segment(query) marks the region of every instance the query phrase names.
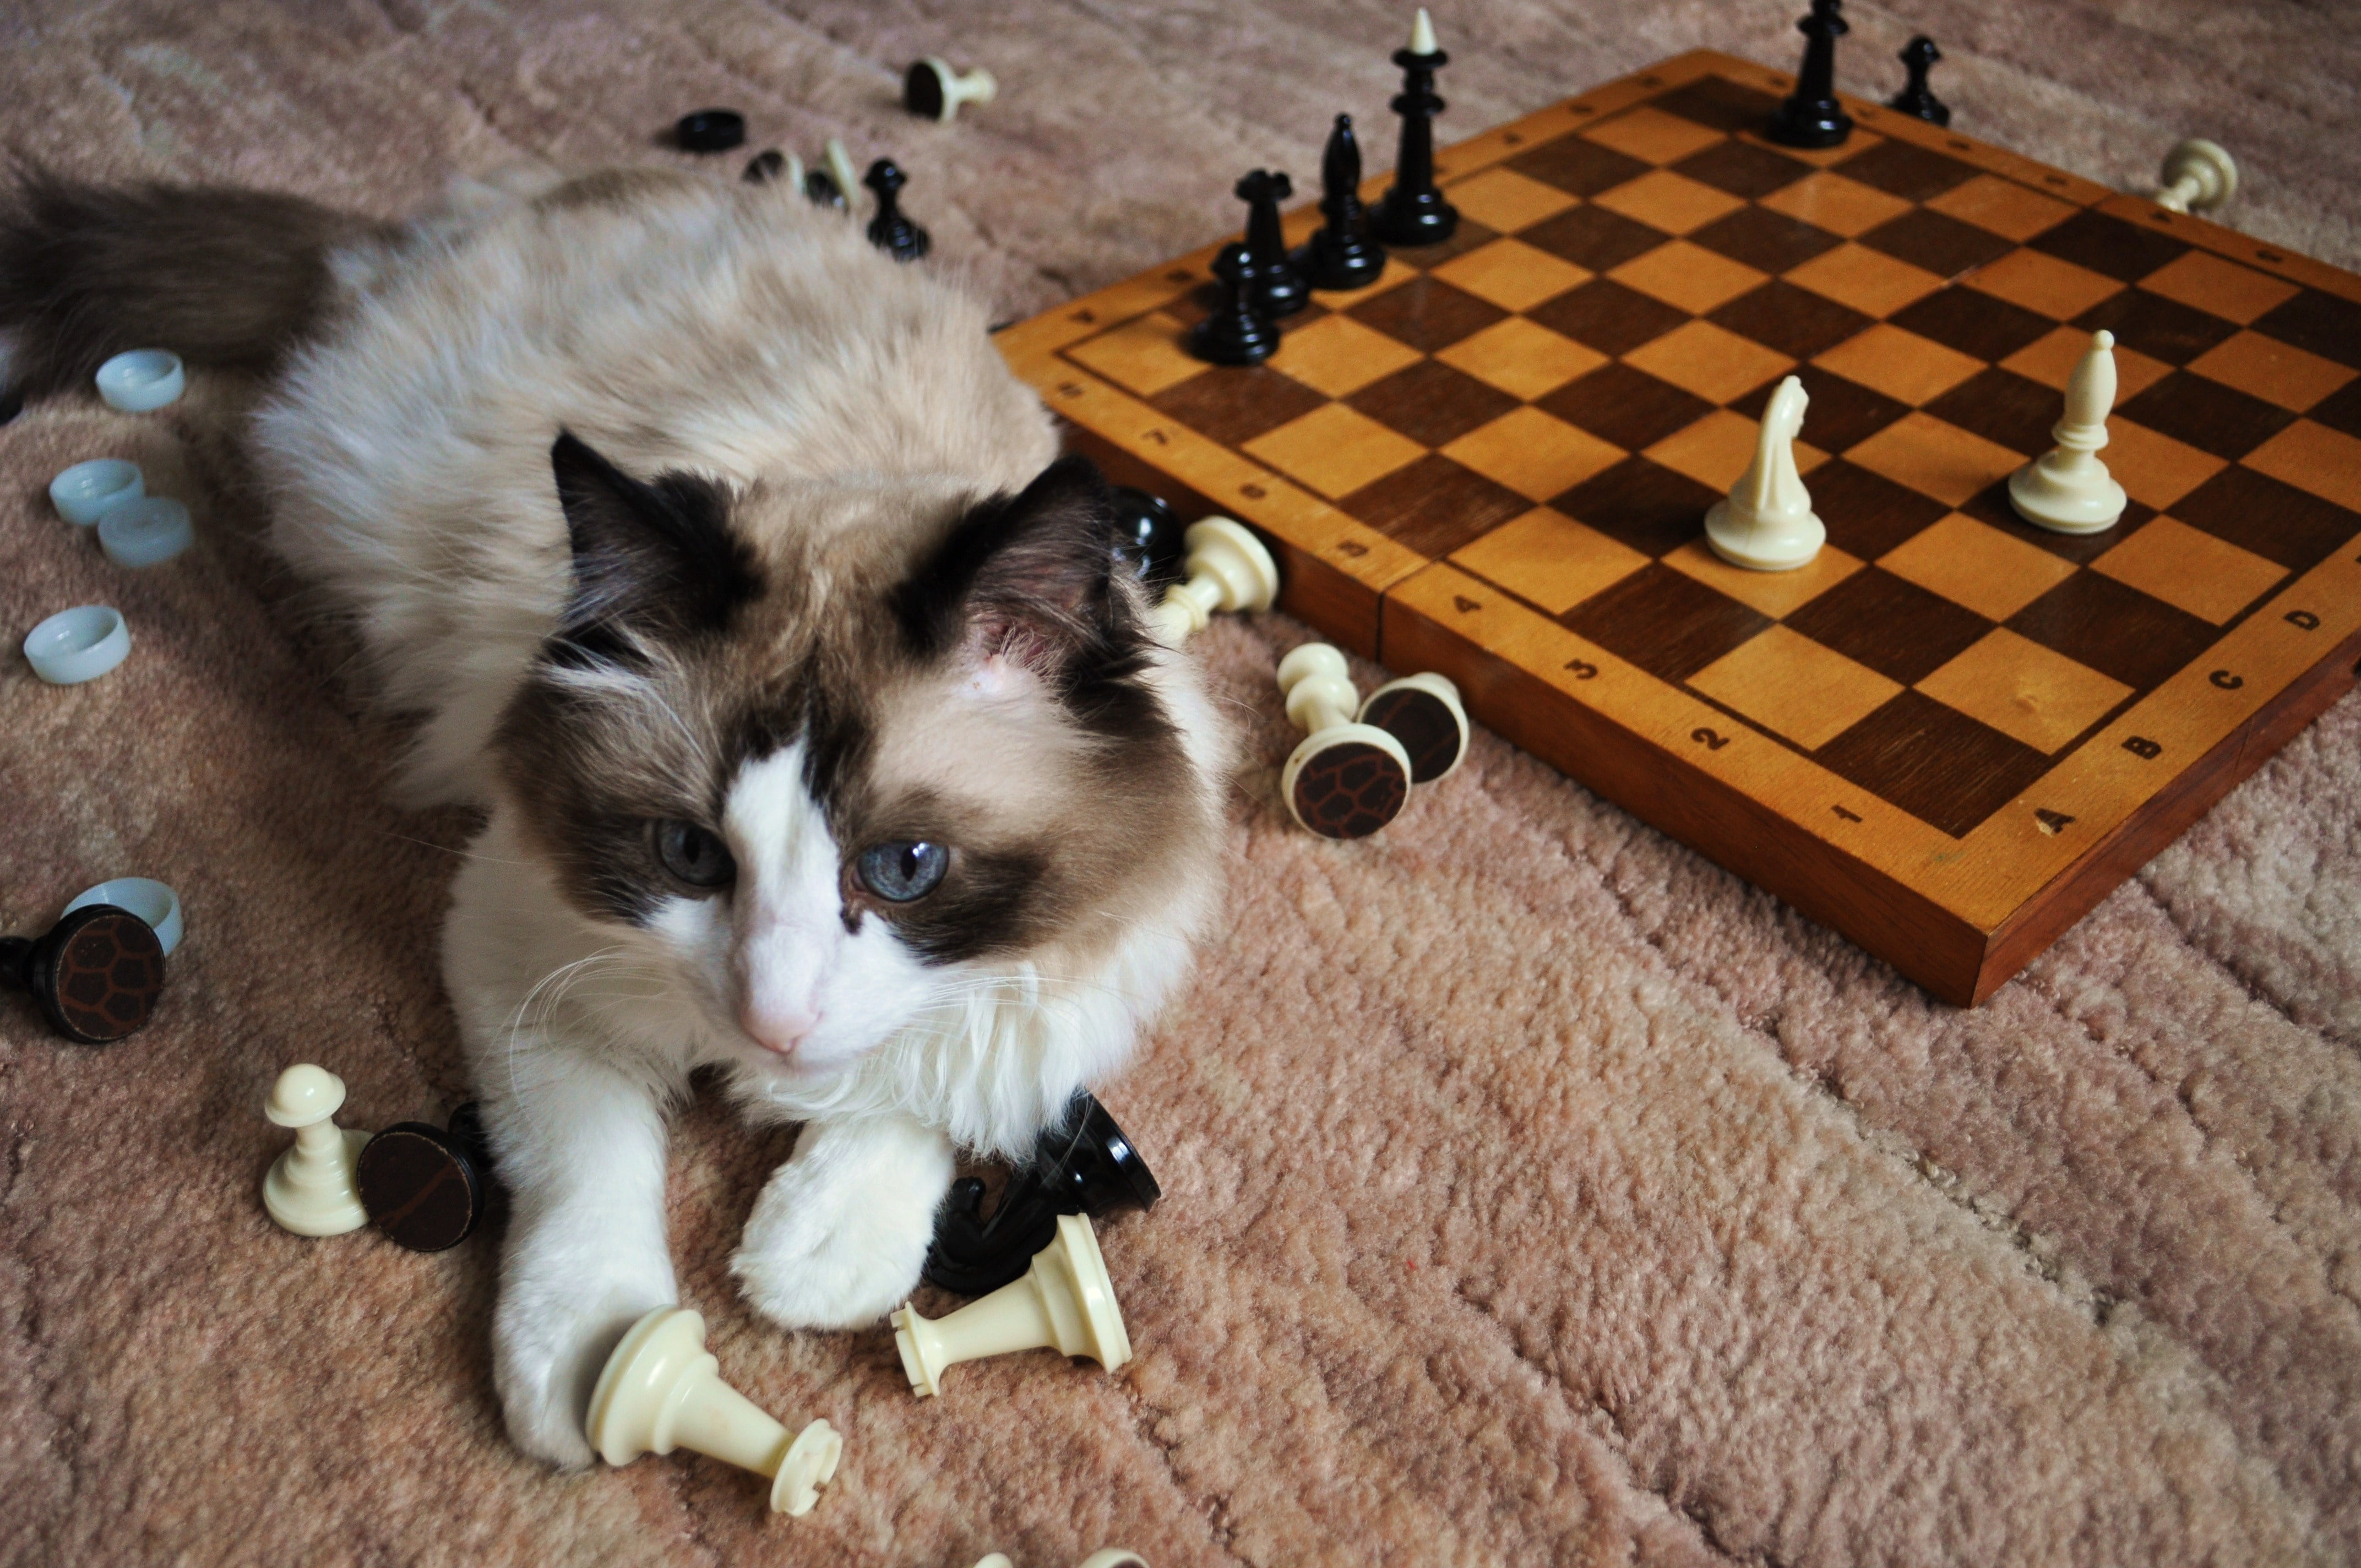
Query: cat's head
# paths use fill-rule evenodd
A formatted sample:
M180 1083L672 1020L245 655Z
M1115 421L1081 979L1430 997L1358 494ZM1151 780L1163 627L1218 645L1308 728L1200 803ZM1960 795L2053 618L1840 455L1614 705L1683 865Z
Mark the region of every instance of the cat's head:
M1192 678L1153 641L1116 563L1111 496L1095 469L1079 458L1055 463L1019 494L982 497L927 481L793 482L733 490L683 473L633 479L569 434L552 452L574 558L572 603L504 717L498 745L504 784L528 839L580 917L610 927L704 1030L703 1055L782 1086L827 1080L917 1021L1025 966L1052 979L1102 974L1123 944L1202 900L1220 822L1214 728Z

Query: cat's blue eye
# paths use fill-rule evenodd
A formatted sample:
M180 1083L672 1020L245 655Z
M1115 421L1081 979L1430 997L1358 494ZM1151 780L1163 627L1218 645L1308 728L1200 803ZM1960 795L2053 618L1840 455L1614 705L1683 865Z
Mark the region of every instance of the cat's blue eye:
M886 841L862 850L855 863L862 884L877 896L894 903L910 902L929 894L941 882L948 868L949 851L945 846L923 841Z
M656 856L665 872L688 886L703 889L723 887L735 878L735 861L719 837L698 825L675 818L656 822L653 833Z

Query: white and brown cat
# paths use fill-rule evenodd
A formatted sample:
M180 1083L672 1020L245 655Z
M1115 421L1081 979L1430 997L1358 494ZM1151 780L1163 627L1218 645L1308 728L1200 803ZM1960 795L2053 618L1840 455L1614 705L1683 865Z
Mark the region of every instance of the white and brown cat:
M495 1377L514 1441L553 1463L588 1464L583 1408L621 1329L676 1292L664 1224L665 1116L697 1068L716 1067L752 1118L805 1124L793 1154L757 1199L732 1266L752 1305L782 1325L853 1325L878 1318L914 1285L958 1146L1021 1155L1077 1088L1115 1069L1180 979L1218 892L1224 738L1193 670L1148 635L1137 589L1115 570L1110 496L1093 469L1056 456L1050 420L990 345L981 307L923 268L899 267L796 192L646 170L469 186L411 225L373 225L281 195L162 188L102 191L34 175L0 221L0 329L16 388L35 395L82 384L105 354L150 345L268 377L251 447L274 492L273 543L357 630L378 702L417 721L401 783L412 800L473 804L486 818L455 888L444 968L513 1206L495 1323Z

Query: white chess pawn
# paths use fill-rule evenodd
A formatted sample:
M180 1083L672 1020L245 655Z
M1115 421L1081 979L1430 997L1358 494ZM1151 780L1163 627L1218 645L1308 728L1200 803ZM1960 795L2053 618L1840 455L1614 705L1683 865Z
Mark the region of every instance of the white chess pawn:
M906 1303L892 1314L897 1349L913 1391L922 1398L939 1395L942 1372L959 1362L1049 1346L1069 1356L1089 1356L1112 1372L1128 1362L1133 1351L1093 1231L1083 1215L1060 1216L1055 1241L1035 1255L1026 1276L938 1321L924 1319Z
M1414 771L1405 747L1385 729L1355 720L1358 701L1343 654L1332 645L1314 642L1297 647L1279 662L1277 676L1290 720L1308 734L1290 755L1282 772L1281 792L1296 821L1313 832L1331 839L1355 839L1377 832L1394 818L1405 802Z
M2103 330L2094 334L2091 345L2071 373L2066 392L2063 416L2052 433L2057 447L2015 472L2008 484L2012 507L2029 522L2059 533L2093 534L2114 525L2125 508L2127 496L2095 453L2109 442L2105 421L2115 397L2117 379L2113 356L2114 335Z
M2178 144L2168 155L2162 166L2162 186L2154 198L2158 205L2173 213L2205 213L2220 208L2235 195L2239 181L2235 164L2225 149L2210 140L2192 138Z
M844 1441L825 1419L814 1420L791 1437L786 1428L719 1377L717 1359L705 1349L705 1321L697 1311L665 1306L652 1310L632 1326L608 1359L592 1396L586 1431L592 1445L609 1465L625 1465L644 1453L667 1454L681 1446L773 1479L770 1508L797 1518L814 1508L819 1489L832 1480L841 1457Z
M298 1064L284 1070L277 1079L264 1112L271 1123L295 1131L295 1142L271 1165L261 1189L267 1211L276 1224L307 1237L341 1234L361 1228L368 1220L358 1193L355 1173L360 1153L370 1138L366 1131L340 1129L332 1119L346 1099L346 1088L339 1077L313 1064Z
M1428 672L1400 678L1379 686L1360 705L1356 722L1382 729L1400 741L1410 760L1413 784L1436 782L1455 772L1466 754L1471 731L1455 684L1438 673Z
M1185 531L1184 580L1171 586L1151 615L1150 630L1161 641L1173 647L1207 624L1212 613L1269 609L1279 589L1278 567L1267 549L1246 526L1224 516L1201 520Z
M1799 568L1814 559L1826 541L1826 527L1815 513L1796 466L1793 446L1801 431L1809 397L1797 377L1783 378L1765 409L1752 461L1726 499L1710 508L1704 522L1708 542L1717 554L1736 565L1760 571L1783 571Z
M925 57L909 67L905 79L905 105L911 113L949 125L963 104L991 104L996 93L996 82L990 72L980 68L962 74L939 57Z

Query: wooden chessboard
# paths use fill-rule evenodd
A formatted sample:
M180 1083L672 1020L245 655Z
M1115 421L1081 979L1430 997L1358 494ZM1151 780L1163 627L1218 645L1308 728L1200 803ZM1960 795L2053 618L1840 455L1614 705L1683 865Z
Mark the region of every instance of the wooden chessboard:
M1182 334L1210 309L1212 247L1003 332L1004 353L1115 476L1166 496L1187 518L1219 510L1258 528L1281 561L1284 609L1393 669L1448 674L1478 720L1963 1005L1982 1000L2352 685L2361 648L2361 279L1863 102L1847 144L1821 153L1772 147L1756 131L1792 79L1730 57L1698 51L1458 144L1438 160L1461 227L1446 245L1397 255L1372 287L1316 297L1265 367L1216 369L1188 355ZM1743 470L1770 388L1793 371L1811 394L1799 456L1829 544L1806 569L1759 575L1724 565L1702 544L1701 516ZM2070 369L2097 327L2115 333L2121 392L2104 455L2133 503L2116 528L2080 539L2029 528L2007 506L2005 477L2048 446ZM1319 223L1308 205L1289 216L1290 245Z

